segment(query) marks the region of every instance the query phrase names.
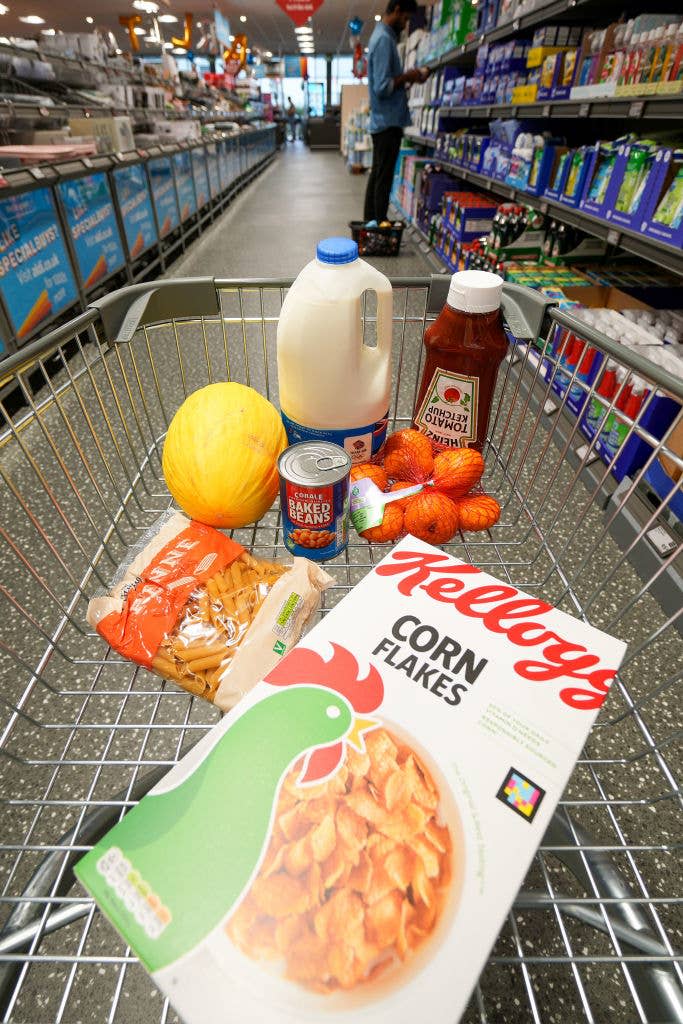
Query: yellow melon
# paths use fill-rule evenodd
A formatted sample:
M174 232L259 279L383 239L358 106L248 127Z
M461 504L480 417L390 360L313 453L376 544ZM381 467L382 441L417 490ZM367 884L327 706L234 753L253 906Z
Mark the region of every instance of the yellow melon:
M277 458L287 445L287 437L280 416L272 404L252 388L235 382L223 382L208 385L189 396L178 409L169 426L163 450L162 468L169 491L180 507L193 519L220 528L237 528L256 521L270 508L278 492Z

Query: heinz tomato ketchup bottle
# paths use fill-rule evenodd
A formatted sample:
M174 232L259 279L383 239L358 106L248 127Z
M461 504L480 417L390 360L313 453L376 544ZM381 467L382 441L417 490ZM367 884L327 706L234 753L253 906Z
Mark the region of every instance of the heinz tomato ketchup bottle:
M435 322L427 328L424 337L426 354L425 365L413 416L413 425L428 436L436 447L473 447L481 450L485 441L491 405L499 366L506 353L508 344L503 327L500 307L503 281L498 275L478 270L468 270L452 275L446 304Z

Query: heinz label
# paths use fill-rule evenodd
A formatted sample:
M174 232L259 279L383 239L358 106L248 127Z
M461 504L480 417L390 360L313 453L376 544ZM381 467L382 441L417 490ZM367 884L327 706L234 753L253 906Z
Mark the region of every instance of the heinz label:
M416 426L436 444L450 447L467 446L476 439L479 389L479 378L467 376L437 368L433 376L415 420Z

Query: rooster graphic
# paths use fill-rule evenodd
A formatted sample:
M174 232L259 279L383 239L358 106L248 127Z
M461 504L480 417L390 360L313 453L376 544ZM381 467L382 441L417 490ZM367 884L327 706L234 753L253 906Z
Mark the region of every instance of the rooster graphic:
M173 788L148 795L76 865L76 874L128 941L150 972L160 970L190 951L234 910L256 874L269 841L272 817L283 779L295 762L305 756L299 784L314 784L334 774L344 760L346 743L364 751L362 734L380 723L364 716L380 707L384 694L381 676L373 665L364 679L358 679L358 664L349 650L332 643L332 657L327 660L313 650L297 647L265 678L273 689L235 720L192 772ZM160 934L152 938L114 887L102 885L102 862L112 850L126 858L137 882L172 910Z

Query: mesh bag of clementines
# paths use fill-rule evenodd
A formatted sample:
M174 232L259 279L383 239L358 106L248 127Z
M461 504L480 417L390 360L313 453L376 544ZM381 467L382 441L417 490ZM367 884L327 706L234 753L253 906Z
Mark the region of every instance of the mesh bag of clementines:
M435 449L426 435L412 428L396 432L388 439L379 460L355 466L351 468L351 516L354 526L361 536L374 543L393 542L407 533L435 545L447 543L459 531L479 531L491 528L499 519L500 507L495 499L483 492L480 483L485 466L481 453L474 448Z

